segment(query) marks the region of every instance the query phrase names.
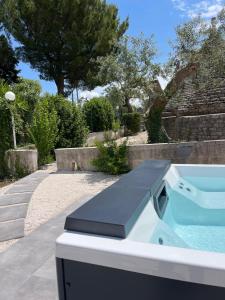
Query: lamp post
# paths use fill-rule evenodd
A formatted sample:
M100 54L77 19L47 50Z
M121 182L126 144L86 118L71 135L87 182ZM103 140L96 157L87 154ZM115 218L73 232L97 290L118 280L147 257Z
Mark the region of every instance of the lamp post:
M14 149L16 149L17 148L16 139L15 122L13 112L10 107L11 116L12 126L13 135L13 139ZM6 100L10 102L11 102L15 101L16 97L14 93L10 91L8 91L7 93L6 91L5 98Z

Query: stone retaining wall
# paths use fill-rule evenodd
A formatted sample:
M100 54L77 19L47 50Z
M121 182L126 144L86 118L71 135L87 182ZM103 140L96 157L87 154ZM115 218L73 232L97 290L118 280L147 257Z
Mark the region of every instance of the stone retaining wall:
M169 137L176 141L193 141L216 140L220 140L225 138L225 112L220 114L213 114L193 116L183 116L179 117L173 116L163 118L163 123Z
M98 151L96 147L88 147L86 148L73 148L57 149L55 150L57 165L58 170L74 170L74 166L76 165L76 167L80 170L84 170L93 171L94 167L92 166L91 161L98 156Z
M170 159L173 163L198 164L225 164L225 140L215 140L213 141L194 142L182 143L160 144L154 144L136 145L128 146L129 149L128 154L129 164L132 169L145 160L160 159ZM90 148L59 149L55 150L58 170L72 170L75 162L80 170L87 171L93 171L94 167L92 166L91 161L98 156L98 150L94 147Z
M35 172L38 168L38 155L37 150L32 150L25 149L21 150L10 150L6 152L6 158L8 167L11 173L13 174L16 172L24 172L24 174L27 174Z

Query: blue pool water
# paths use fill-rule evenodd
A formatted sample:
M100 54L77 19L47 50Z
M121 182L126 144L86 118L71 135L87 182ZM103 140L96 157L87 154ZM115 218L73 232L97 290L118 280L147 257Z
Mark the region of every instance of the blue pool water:
M180 193L179 188L174 190L169 187L167 189L169 199L165 213L162 219L157 225L151 238L150 242L160 244L171 246L191 248L206 251L221 252L225 253L225 178L211 178L187 177L185 180L201 191L207 192L207 205L203 206L204 200L198 204L198 199L191 199L186 192ZM217 197L218 197L222 208L214 208L213 205L214 201L218 201ZM188 189L184 185L182 190Z
M225 192L225 177L200 177L188 176L184 176L184 179L199 189L203 191L204 191L213 192L211 191L218 192Z

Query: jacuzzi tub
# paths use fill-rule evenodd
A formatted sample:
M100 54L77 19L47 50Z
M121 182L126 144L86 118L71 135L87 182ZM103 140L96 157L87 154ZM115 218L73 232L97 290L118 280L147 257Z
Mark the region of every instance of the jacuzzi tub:
M148 161L127 175L123 176L117 183L95 197L67 218L64 233L58 238L56 246L56 254L59 294L59 300L70 300L74 299L85 300L125 300L148 299L161 300L165 299L182 300L190 299L219 300L225 299L225 166L210 165L172 165L167 161Z

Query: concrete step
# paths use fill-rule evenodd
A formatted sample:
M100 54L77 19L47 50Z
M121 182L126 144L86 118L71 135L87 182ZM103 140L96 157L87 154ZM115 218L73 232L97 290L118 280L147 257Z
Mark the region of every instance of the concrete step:
M12 220L14 221L1 222L0 225L0 242L17 238L20 238L24 236L24 219L23 219Z
M19 238L24 236L24 220L26 216L29 202L30 202L33 193L38 186L49 174L45 172L40 172L38 171L19 180L13 184L0 195L0 241L11 240L9 239Z
M24 204L18 204L5 206L1 206L0 209L0 227L2 222L19 219L27 217L26 216L28 207L27 203L22 203Z
M12 205L14 204L27 203L29 202L32 196L32 193L30 192L26 192L28 193L9 194L4 194L0 196L0 207L3 206Z
M12 188L8 189L5 193L6 195L9 194L24 193L31 192L29 193L34 192L35 188L36 190L37 185L34 186L30 185L15 185Z

